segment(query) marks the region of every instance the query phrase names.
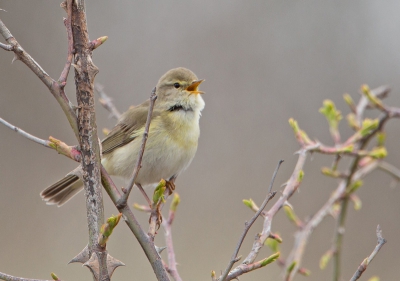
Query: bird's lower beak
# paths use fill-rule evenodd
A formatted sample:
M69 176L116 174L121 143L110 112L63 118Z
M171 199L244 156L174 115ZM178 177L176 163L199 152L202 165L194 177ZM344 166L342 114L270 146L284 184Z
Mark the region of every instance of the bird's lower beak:
M199 91L198 88L200 84L205 80L203 79L199 80L197 80L193 81L191 85L190 85L185 89L192 94L204 94L204 92L203 91Z

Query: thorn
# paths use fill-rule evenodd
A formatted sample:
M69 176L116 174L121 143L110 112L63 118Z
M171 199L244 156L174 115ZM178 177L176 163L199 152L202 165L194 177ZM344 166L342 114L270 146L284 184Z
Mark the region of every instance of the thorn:
M88 267L91 271L95 278L95 280L99 280L99 275L100 271L99 266L99 261L96 253L93 252L89 260L82 265Z
M120 266L125 266L125 264L117 259L108 254L107 255L107 269L109 277L111 278L112 275L116 268Z
M165 247L161 247L155 246L155 248L158 254L161 254L163 250L164 250L168 247L163 246Z
M14 56L11 63L12 65L15 61L20 60L16 54L14 54Z
M87 245L83 250L70 261L69 260L68 264L77 262L85 264L89 259L89 250Z

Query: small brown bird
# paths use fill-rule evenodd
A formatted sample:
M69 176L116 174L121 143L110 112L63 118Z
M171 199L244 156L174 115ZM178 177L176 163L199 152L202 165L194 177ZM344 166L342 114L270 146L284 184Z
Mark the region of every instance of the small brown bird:
M200 131L199 126L199 120L205 104L201 96L203 92L198 90L199 85L203 82L190 70L181 67L170 70L161 77L156 87L157 100L154 107L148 137L140 171L135 183L143 186L157 183L163 179L173 182L180 173L188 167L196 153ZM116 125L102 142L102 163L109 174L129 178L133 171L140 148L149 106L149 99L143 103L130 109L123 114ZM81 179L81 166L69 173L62 179L42 191L40 195L47 204L54 204L61 206L84 188Z

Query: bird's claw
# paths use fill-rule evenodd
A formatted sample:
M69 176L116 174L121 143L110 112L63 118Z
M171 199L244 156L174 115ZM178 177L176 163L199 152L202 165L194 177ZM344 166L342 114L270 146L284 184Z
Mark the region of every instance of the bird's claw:
M169 180L171 181L166 181L166 188L168 189L169 193L169 195L171 195L175 189L175 184L173 180Z

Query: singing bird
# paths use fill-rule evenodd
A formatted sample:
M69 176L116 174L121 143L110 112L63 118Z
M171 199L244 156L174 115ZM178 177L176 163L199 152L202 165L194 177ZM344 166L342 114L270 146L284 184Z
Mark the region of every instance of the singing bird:
M158 183L162 179L166 179L168 184L173 190L176 177L188 167L196 153L200 131L199 126L199 120L205 104L201 96L202 92L197 88L205 80L199 80L193 72L182 67L170 70L161 77L156 86L157 101L155 103L150 125L148 138L142 160L142 165L135 183L142 186ZM149 100L132 108L122 114L118 122L102 142L102 158L101 162L109 174L127 178L131 177L133 170L135 166L140 148L150 102ZM63 178L41 192L41 198L49 204L62 205L84 188L81 179L82 169L78 167Z

